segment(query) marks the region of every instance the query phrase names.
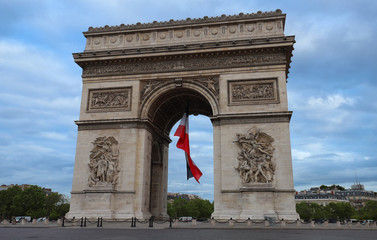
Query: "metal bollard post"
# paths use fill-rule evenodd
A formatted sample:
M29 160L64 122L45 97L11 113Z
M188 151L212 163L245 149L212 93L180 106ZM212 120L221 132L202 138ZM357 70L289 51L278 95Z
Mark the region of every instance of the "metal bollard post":
M100 219L98 216L97 223L97 227L99 227Z
M103 219L101 216L100 221L100 227L102 227Z
M172 228L172 218L169 218L169 228Z
M85 216L84 221L84 227L86 227L86 223L87 219Z
M252 226L252 219L251 221L250 216L247 221L247 226Z
M151 216L149 220L149 227L153 227L153 216Z
M62 227L64 227L65 216L64 218L63 216L62 223Z
M83 218L82 216L80 223L80 227L83 227Z

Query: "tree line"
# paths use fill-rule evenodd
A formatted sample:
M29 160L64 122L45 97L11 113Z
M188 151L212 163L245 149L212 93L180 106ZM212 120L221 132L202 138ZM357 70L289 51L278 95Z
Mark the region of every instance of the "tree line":
M349 203L329 203L328 205L324 206L314 203L309 203L303 202L296 204L296 210L300 217L302 219L306 221L315 220L329 220L344 221L348 219L367 220L377 220L377 201L367 201L364 207L359 210L354 209Z
M47 195L42 188L35 185L31 185L31 186L22 190L18 185L7 188L8 189L0 191L0 215L1 219L11 219L16 216L30 216L33 218L47 217L52 220L55 220L64 215L69 211L69 202L67 198L63 195L56 192Z
M209 200L205 200L198 197L195 198L190 200L189 200L181 198L176 198L173 202L169 203L168 202L167 211L169 217L173 218L177 218L185 216L190 216L194 218L199 220L204 219L208 219L211 215L214 210L214 205L212 201L212 204Z

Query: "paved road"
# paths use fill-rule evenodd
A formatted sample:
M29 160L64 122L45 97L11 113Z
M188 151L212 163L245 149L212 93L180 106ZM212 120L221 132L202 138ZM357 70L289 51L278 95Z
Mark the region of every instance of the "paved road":
M128 229L106 228L40 228L0 228L0 240L29 239L64 240L84 240L88 239L93 240L103 239L110 240L151 240L197 240L201 239L210 240L236 240L240 239L265 240L274 239L283 240L287 239L292 240L351 240L376 239L377 234L377 230L306 230L284 229Z

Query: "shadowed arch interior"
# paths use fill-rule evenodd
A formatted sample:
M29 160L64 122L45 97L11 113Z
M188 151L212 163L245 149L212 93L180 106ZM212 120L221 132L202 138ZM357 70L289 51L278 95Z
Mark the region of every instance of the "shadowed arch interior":
M188 104L189 106L189 114L193 114L196 115L201 114L209 117L213 115L213 112L210 104L207 99L199 93L194 90L186 88L176 88L165 93L158 97L151 106L149 111L148 116L153 123L161 130L168 135L171 129L174 125L182 116Z

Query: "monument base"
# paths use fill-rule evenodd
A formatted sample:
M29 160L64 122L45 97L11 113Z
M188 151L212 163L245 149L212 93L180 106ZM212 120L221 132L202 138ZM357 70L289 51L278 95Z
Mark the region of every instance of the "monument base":
M215 219L235 219L244 220L248 219L255 220L267 220L271 219L276 220L295 220L299 219L299 215L296 213L293 190L274 189L270 184L259 184L254 186L246 186L242 187L236 192L228 193L229 197L222 199L225 201L222 202L223 208L215 210L211 217ZM272 202L271 199L275 199Z

